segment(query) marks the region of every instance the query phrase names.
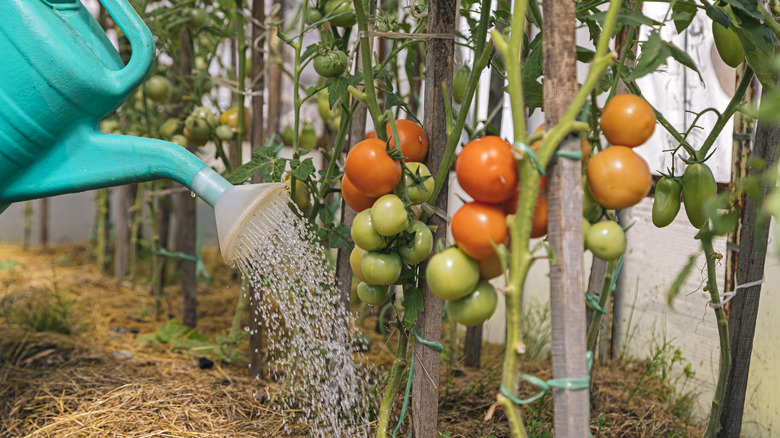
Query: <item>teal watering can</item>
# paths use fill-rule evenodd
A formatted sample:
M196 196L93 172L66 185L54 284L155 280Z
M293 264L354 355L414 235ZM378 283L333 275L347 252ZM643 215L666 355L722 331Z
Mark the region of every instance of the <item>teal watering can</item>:
M233 248L245 224L274 197L289 196L285 184L265 184L233 186L194 155L177 145L160 140L100 133L97 128L98 121L113 111L143 82L150 71L155 55L152 35L127 0L99 0L130 42L132 49L131 60L125 65L100 26L79 0L0 0L0 103L0 213L12 202L158 179L172 179L186 186L216 209L219 239L225 261L235 263Z

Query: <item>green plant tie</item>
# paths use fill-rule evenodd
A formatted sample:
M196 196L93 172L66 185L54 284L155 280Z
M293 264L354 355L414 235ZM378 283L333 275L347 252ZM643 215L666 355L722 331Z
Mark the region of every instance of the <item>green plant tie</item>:
M565 150L556 150L552 156L563 158L574 160L582 160L583 156L582 151L580 150L567 151Z
M593 310L603 314L607 314L607 310L602 307L599 303L599 295L587 294L585 296L586 300L586 304ZM615 267L612 277L610 285L607 291L607 295L611 294L615 290L617 281L618 275L622 267L624 255L619 258L619 259Z
M536 169L540 176L545 176L546 174L544 169L538 157L534 151L529 146L524 143L518 141L514 141L514 146L520 148L526 156L530 157L534 164Z
M190 255L182 252L172 252L160 247L152 248L152 254L163 256L170 258L176 258L195 262L196 266L196 277L207 283L211 281L211 277L204 265L202 258L201 245L202 228L199 225L197 240L197 252L195 256Z
M519 377L540 388L539 393L527 399L520 399L513 395L502 383L500 387L501 394L508 398L513 403L519 405L523 405L531 403L542 397L553 388L569 390L585 390L589 389L590 377L574 378L565 378L551 379L546 381L534 376L521 374ZM590 375L593 361L591 352L587 351L586 356L588 375Z
M415 354L412 354L410 365L409 377L407 382L399 421L393 432L393 438L395 438L398 431L405 418L406 413L408 406L411 389L414 367ZM416 327L412 326L412 331L417 341L441 353L445 350L443 346L440 342L434 342L423 339L416 330Z

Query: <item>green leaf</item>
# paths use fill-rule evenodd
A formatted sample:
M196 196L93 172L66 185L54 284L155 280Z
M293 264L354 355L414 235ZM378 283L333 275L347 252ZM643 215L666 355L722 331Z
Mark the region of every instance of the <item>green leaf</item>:
M731 23L731 19L730 15L721 9L716 7L714 7L707 2L704 2L704 8L706 13L708 17L724 26L725 27L729 27Z
M685 281L691 272L695 264L696 256L692 254L670 287L669 291L667 293L667 303L670 308L673 308L673 301L680 292L683 285Z
M306 158L297 166L293 167L292 175L296 178L304 181L308 180L310 175L312 175L315 171L315 167L313 164L312 158Z
M647 41L641 44L641 52L636 65L626 77L626 81L633 81L657 70L659 66L664 65L668 56L670 55L668 47L664 44L657 31L652 31Z
M18 265L19 263L14 260L0 260L0 271L6 271L12 269Z
M334 216L330 209L326 206L320 204L320 207L318 213L320 220L325 224L329 224L334 220Z
M688 53L680 49L672 43L667 42L663 41L664 44L673 58L681 64L689 68L697 73L702 84L704 81L696 65Z
M522 81L536 81L543 73L543 53L541 41L541 32L530 42L528 47L529 53L523 64L522 73Z
M326 84L328 87L328 92L329 104L330 108L333 108L336 102L346 91L348 87L348 83L347 79L342 76L336 77L329 78Z
M636 26L644 25L649 26L658 26L663 24L644 15L639 11L631 11L623 9L618 13L616 29L620 29L621 25ZM583 16L583 21L595 21L603 25L604 20L608 11L603 11L597 12L590 15Z
M522 81L523 91L523 95L525 103L529 110L529 116L538 108L543 110L543 84L540 83L534 80L534 81Z
M769 37L768 30L762 23L750 16L744 14L738 10L734 10L735 25L732 28L738 36L745 50L748 63L753 69L756 76L764 87L768 90L775 90L774 73L772 70L772 64L775 49L773 42Z
M577 56L577 60L580 62L587 63L591 62L595 55L595 51L586 48L578 45L576 46Z
M410 331L414 325L418 317L418 312L422 312L424 308L422 294L418 288L414 287L410 287L405 291L402 306L405 308L404 313L404 325L406 330Z
M318 48L318 44L310 44L304 51L301 55L301 60L305 60L306 59L317 52Z
M172 341L172 340L182 336L191 331L191 328L176 319L171 319L160 327L159 327L155 333L155 339L161 343L166 343Z
M227 177L227 181L234 185L240 184L247 180L254 175L262 170L263 166L267 164L267 158L257 157L244 164L237 168Z
M398 95L394 93L390 93L392 94L388 94L385 103L385 107L388 109L397 106L401 108L407 109L407 103Z
M758 3L754 0L722 0L726 3L732 6L732 10L739 10L752 17L758 20L762 20L764 18L758 8Z
M675 1L672 6L672 13L671 17L675 25L677 32L680 33L688 28L696 14L697 8L695 3L687 0Z

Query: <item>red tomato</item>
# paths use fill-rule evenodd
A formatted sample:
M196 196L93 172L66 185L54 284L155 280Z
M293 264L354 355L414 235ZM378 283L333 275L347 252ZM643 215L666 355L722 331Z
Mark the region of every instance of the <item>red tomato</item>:
M428 139L423 129L413 121L407 120L398 120L395 122L400 142L401 153L406 157L405 161L414 162L422 162L426 157L428 150ZM392 135L392 126L388 123L386 127L387 135L391 145L395 145Z
M604 107L601 115L600 124L603 133L611 144L632 147L639 146L648 140L654 132L656 121L656 116L651 106L641 97L631 94L617 94Z
M547 234L548 226L548 205L546 193L546 176L542 176L539 182L539 189L533 215L532 223L531 238L536 238L541 237ZM518 186L513 197L503 204L503 210L506 215L515 214L517 210L517 205L520 191Z
M341 190L344 201L347 205L355 211L358 212L371 208L378 197L369 197L358 191L345 175L342 178Z
M631 148L624 146L611 146L596 154L589 160L587 168L587 179L591 193L596 201L602 206L609 209L623 209L637 204L646 196L652 185L652 177L648 166L644 159L634 152Z
M371 197L377 197L392 192L401 179L402 171L400 163L388 155L383 141L376 139L367 139L356 144L348 153L345 164L345 174L354 187L366 196Z
M505 243L508 237L508 231L505 214L499 206L478 202L471 202L463 205L453 216L450 224L453 238L460 249L472 258L479 260L488 258L496 254L491 242L497 245Z
M501 203L511 198L514 193L518 178L516 163L511 150L511 146L504 140L495 136L488 136L470 141L460 153L456 161L455 168L458 181L461 187L476 201L488 203Z

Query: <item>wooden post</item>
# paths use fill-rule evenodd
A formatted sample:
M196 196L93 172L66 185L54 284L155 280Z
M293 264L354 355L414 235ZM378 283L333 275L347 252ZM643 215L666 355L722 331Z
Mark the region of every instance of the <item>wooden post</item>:
M551 162L548 168L549 238L556 258L550 267L553 378L587 378L585 335L585 306L583 290L583 263L581 166L579 160L559 159ZM563 115L576 94L577 88L575 18L575 3L555 0L543 0L543 45L545 78L544 85L544 107L547 127L554 126ZM557 438L584 437L589 435L589 394L587 390L571 390L555 389L552 394L555 409L554 424ZM580 150L580 141L577 135L568 135L559 146L560 150Z
M196 229L197 225L196 214L196 199L187 191L178 195L177 222L178 227L177 240L177 251L193 256L197 253L196 242ZM196 265L194 261L181 259L180 264L182 273L181 284L182 306L182 322L186 325L194 328L197 323L197 303L196 299L197 293ZM180 35L180 62L182 74L186 81L191 81L192 65L192 57L189 31L183 26ZM188 150L195 153L195 147L188 145Z
M426 84L425 88L423 128L428 135L429 143L429 151L425 163L429 169L438 169L443 157L447 139L442 133L446 132L446 118L444 100L451 97L442 95L442 83L446 83L448 91L452 89L452 78L454 66L454 39L430 39L426 44ZM439 351L416 342L412 353L416 355L413 379L412 411L413 415L413 430L415 438L434 438L438 436L437 425L439 390L440 358ZM443 303L426 285L422 285L424 312L420 313L416 325L417 331L423 339L431 341L440 341ZM429 4L428 33L453 35L456 28L457 0L431 0ZM435 241L446 239L446 220L434 215L430 222L438 227L433 237ZM441 211L447 211L447 200L448 186L447 179L434 206Z
M721 430L717 436L723 438L740 436L753 343L760 299L761 285L758 285L739 290L732 300L729 322L730 349L732 360L724 402L725 409L721 413ZM736 262L735 284L745 284L763 279L770 221L767 217L761 223L757 219L761 211L752 198L748 196L741 217L739 232L739 251ZM780 125L758 121L755 142L751 156L766 160L767 169L772 169L777 158L780 141ZM761 190L764 198L772 191L775 185L762 183ZM750 167L748 174L761 173Z
M252 43L251 48L251 57L252 61L251 78L253 95L252 100L252 113L250 138L252 147L263 147L265 138L264 121L265 58L263 50L258 50L255 46L255 41L261 41L261 47L267 43L265 28L253 24L251 34ZM249 372L251 377L260 379L263 375L263 354L262 350L263 322L259 311L262 299L262 290L249 283L248 291L250 339L249 344ZM254 0L252 7L253 23L265 23L265 0ZM262 182L262 174L258 173L252 177L252 183Z

